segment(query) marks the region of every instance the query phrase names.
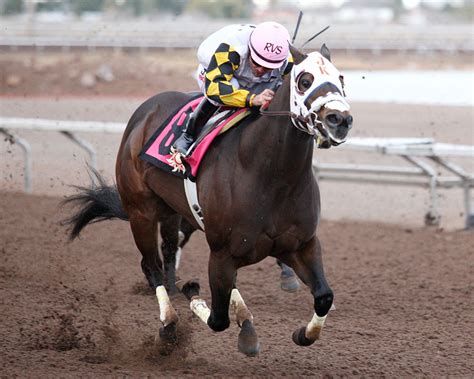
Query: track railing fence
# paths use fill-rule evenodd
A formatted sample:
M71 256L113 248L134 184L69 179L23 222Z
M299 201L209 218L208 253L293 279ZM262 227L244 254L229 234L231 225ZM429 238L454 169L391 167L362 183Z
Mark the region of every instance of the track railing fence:
M325 180L382 184L388 184L423 187L429 190L430 201L429 208L425 216L425 225L439 225L441 216L438 201L438 188L461 188L463 192L465 221L466 228L474 228L474 220L473 199L471 193L474 186L474 175L449 159L455 157L469 158L471 162L474 157L474 146L439 143L429 138L351 138L339 148L343 149L389 156L397 156L408 162L410 166L401 166L321 163L313 159L313 171L318 180ZM9 142L16 144L22 149L24 156L24 190L28 193L32 193L32 163L33 155L30 145L26 139L15 136L14 132L21 129L41 131L51 131L61 133L86 151L89 156L89 163L93 168L97 168L97 155L94 147L83 138L79 137L76 133L123 133L126 125L121 123L17 118L0 118L0 133L4 134ZM443 174L439 168L450 175Z

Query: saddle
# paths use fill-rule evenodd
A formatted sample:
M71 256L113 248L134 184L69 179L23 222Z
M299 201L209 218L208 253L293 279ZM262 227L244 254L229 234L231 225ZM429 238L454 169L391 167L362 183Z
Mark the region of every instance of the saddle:
M243 120L248 119L250 115L256 113L247 108L232 108L222 107L212 116L203 128L192 147L192 153L185 159L177 152L172 149L172 145L181 134L187 123L188 118L203 98L202 94L194 96L174 111L168 118L153 134L144 146L139 154L139 158L165 171L182 178L187 178L195 182L200 164L204 156L212 142L217 136L224 133L234 126L241 124Z

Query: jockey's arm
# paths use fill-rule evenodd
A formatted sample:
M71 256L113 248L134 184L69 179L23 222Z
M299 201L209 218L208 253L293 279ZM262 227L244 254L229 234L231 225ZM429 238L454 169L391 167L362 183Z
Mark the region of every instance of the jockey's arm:
M244 89L239 89L232 85L231 80L240 64L240 56L234 48L228 44L222 43L217 49L211 59L206 71L205 78L205 86L206 96L210 99L224 105L235 107L248 107L253 105L252 101L256 95Z

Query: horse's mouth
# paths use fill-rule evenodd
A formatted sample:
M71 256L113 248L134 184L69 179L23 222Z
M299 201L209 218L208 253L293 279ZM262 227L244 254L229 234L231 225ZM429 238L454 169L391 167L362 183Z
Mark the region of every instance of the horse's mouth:
M316 143L318 148L328 148L333 146L337 146L345 142L347 138L342 140L336 140L329 136L328 137L324 137L320 135L316 135L315 137Z
M336 146L346 141L348 136L349 131L352 127L353 119L351 115L347 112L342 113L338 112L330 112L325 115L320 129L319 127L318 130L324 129L324 133L321 133L325 139L329 140L332 146Z

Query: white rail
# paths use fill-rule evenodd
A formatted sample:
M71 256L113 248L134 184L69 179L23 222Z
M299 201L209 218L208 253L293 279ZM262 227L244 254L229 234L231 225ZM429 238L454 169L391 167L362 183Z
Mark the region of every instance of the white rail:
M132 19L125 21L78 22L73 20L54 23L45 23L38 20L30 22L12 18L1 18L2 27L0 31L0 48L59 48L63 49L74 48L148 49L165 48L197 48L204 38L228 23L226 20L205 20L197 23L195 18L155 19L149 21ZM441 23L427 27L421 27L406 25L387 24L383 25L362 23L335 23L331 22L332 28L322 38L330 48L336 50L365 50L377 52L390 51L406 51L423 53L437 51L448 53L460 53L473 54L472 24L445 25ZM314 34L314 22L304 17L296 42L297 46ZM321 39L310 42L308 48L319 47ZM293 18L287 26L290 31L294 29ZM245 23L249 20L238 20Z
M185 38L180 38L179 34L165 39L158 40L151 38L107 37L68 37L64 36L60 37L44 36L31 37L23 36L9 36L0 38L0 47L15 50L22 48L33 48L38 50L49 49L56 49L67 50L75 48L91 50L100 49L129 50L168 49L193 49L197 48L206 35L190 35ZM352 51L369 51L373 53L390 52L413 52L417 53L438 52L453 54L458 53L472 54L474 49L472 45L462 41L455 44L448 45L439 43L422 43L418 41L409 43L400 43L395 40L390 41L376 42L370 40L352 40L348 42L346 38L342 40L331 39L330 44L332 50Z
M465 224L468 229L474 227L474 211L472 207L471 191L474 186L474 174L467 172L461 167L447 160L447 157L462 157L474 159L474 146L438 143L430 138L352 138L338 148L363 152L368 152L403 157L412 167L400 166L366 165L348 164L330 164L313 161L313 169L316 176L319 180L329 180L363 182L382 184L414 185L429 188L430 194L430 206L425 218L425 223L431 225L438 225L440 220L440 213L438 208L437 193L438 188L462 188L464 192L464 204L466 219ZM0 133L4 134L11 143L16 143L23 149L25 158L25 192L31 192L31 150L27 141L12 134L15 130L27 129L31 130L60 132L89 153L91 166L96 168L96 153L94 148L86 141L74 134L80 132L123 133L126 124L121 123L18 118L0 118ZM439 166L454 176L447 176L440 173Z
M326 164L313 161L314 173L319 180L330 180L349 181L382 184L409 185L425 187L429 188L430 196L430 204L429 209L425 216L425 225L438 225L441 217L438 205L438 188L451 188L455 187L462 188L464 193L465 223L466 228L474 228L474 211L472 205L471 191L474 186L474 174L467 172L461 167L447 160L447 157L461 157L474 159L474 146L439 143L430 138L351 138L339 148L353 151L379 153L379 154L400 157L407 161L412 167L398 166L344 164ZM454 176L446 176L439 171L440 167Z
M97 155L93 146L88 142L74 134L80 132L111 133L123 133L126 124L107 122L83 121L57 120L41 119L19 118L0 118L0 133L4 134L9 142L18 144L23 151L25 164L24 167L24 186L25 192L32 193L32 168L31 147L25 139L14 136L10 131L24 129L40 131L50 131L59 132L74 142L88 153L90 158L90 165L95 169L97 165Z
M42 131L52 131L61 132L65 131L72 132L88 132L111 133L123 133L126 124L120 123L107 122L85 121L57 120L43 119L19 118L4 118L0 117L0 127L12 130L19 129L24 129Z

